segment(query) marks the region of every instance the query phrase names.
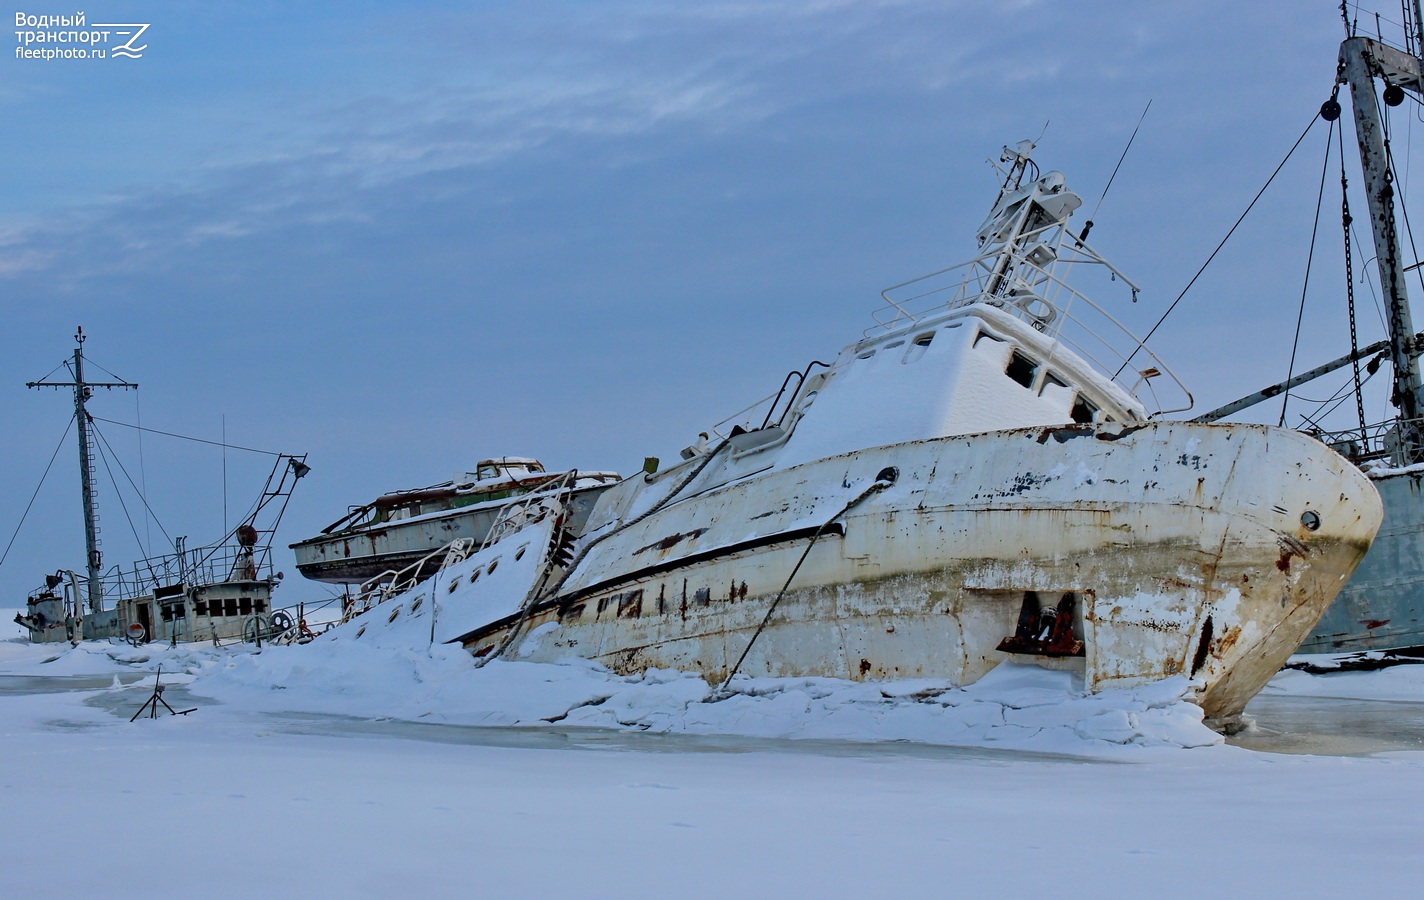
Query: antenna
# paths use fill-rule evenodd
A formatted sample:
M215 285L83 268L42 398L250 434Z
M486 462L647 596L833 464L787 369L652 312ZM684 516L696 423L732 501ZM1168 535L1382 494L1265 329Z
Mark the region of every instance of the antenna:
M1114 168L1092 213L1088 218L1078 238L1080 242L1085 241L1094 224L1094 220L1130 148L1151 105L1152 101L1150 98L1140 116L1118 161Z

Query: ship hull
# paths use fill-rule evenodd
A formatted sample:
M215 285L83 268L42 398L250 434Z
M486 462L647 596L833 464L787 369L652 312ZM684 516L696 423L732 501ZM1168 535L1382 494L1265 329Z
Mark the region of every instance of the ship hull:
M298 571L308 579L331 584L359 584L383 574L396 572L455 540L464 538L482 542L487 536L502 502L448 511L442 514L404 522L389 523L311 539L292 545Z
M749 675L838 677L856 680L931 677L968 685L1009 657L1077 671L1090 691L1182 674L1194 678L1196 699L1210 717L1233 718L1304 639L1365 553L1381 518L1378 494L1358 470L1324 446L1297 433L1257 426L1164 424L1035 428L919 441L864 450L747 478L669 504L644 518L597 535L555 596L463 635L476 657L539 629L517 654L534 661L585 655L625 674L656 667L688 670L721 681L746 653L740 671ZM1080 657L1000 651L1002 640L1014 634L1028 594L1049 608L1071 593L1074 638L1083 642ZM894 468L894 484L856 500L878 475Z
M486 540L500 512L509 501L501 500L316 537L291 545L299 572L308 579L333 584L360 584L384 575L388 577L456 540L469 539L480 545ZM580 523L586 518L603 486L573 490L568 501L573 523Z
M1384 503L1384 520L1371 549L1330 608L1300 648L1301 653L1335 653L1390 650L1424 647L1424 472L1412 471L1386 474L1372 479Z

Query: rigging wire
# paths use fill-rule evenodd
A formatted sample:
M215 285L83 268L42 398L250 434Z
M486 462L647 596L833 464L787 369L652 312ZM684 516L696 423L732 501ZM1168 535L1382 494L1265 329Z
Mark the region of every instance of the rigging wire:
M1332 413L1353 394L1358 398L1359 392L1353 390L1353 384L1348 382L1330 399L1322 402L1334 404L1319 413L1313 418L1303 415L1301 417L1302 421L1319 431L1324 432L1327 430L1318 425L1318 421L1322 420ZM1378 373L1379 369L1367 372L1361 384L1367 384ZM1361 437L1365 440L1365 429L1361 428Z
M277 452L230 444L220 441L215 441L183 435L151 428L145 428L139 425L101 418L96 416L90 416L91 421L100 421L110 424L190 441L230 449L256 453L276 457L285 455Z
M104 451L105 443L102 442L96 445L96 449L109 477L110 481L114 488L114 492L119 504L137 544L145 557L152 555L150 550L139 536L127 507L126 503L123 499L120 487L109 465L108 456ZM99 429L95 428L96 435Z
M134 391L136 420L140 430L137 436L138 451L140 466L140 475L141 495L146 497L146 467L144 459L143 442L143 432L141 428L141 409L139 399L139 391ZM145 532L149 546L152 547L151 526L151 517L145 517Z
M63 360L47 373L39 379L38 379L36 383L45 382L57 371L62 368L68 368L69 364L69 359Z
M1214 250L1145 336L1139 341L1138 345L1114 374L1115 379L1126 369L1142 346L1146 344L1208 267L1286 164L1319 118L1319 112L1317 111L1281 161Z
M75 416L71 414L70 420L45 469L4 551L0 556L0 566L4 563L43 484L75 421Z
M223 442L222 453L222 486L223 508L223 530L226 531L228 527L228 480L226 450L226 418L224 413L222 417L221 433Z
M85 359L90 365L119 382L123 382L125 384L129 384L127 380L106 369L90 358L86 355Z
M1387 166L1395 183L1401 185L1398 205L1405 223L1405 231L1409 241L1411 253L1416 263L1420 262L1405 201L1402 184L1393 157L1389 134L1390 130L1388 112L1382 118L1382 126L1384 134L1384 147ZM1417 265L1413 268L1420 282L1421 291L1424 291L1424 272Z
M270 503L277 499L277 494L264 492L262 496L254 502L238 525L226 531L221 539L208 547L206 553L198 559L195 565L200 566L205 564L225 546L230 539L234 537L242 525L255 520L256 516ZM263 556L267 561L266 565L270 565L270 544Z
M1341 399L1344 394L1348 391L1353 391L1352 379L1348 381L1326 398L1312 398L1306 397L1298 393L1294 395L1295 399L1299 400L1304 403L1316 406L1322 406L1333 403Z
M1412 127L1414 118L1406 114L1406 152L1404 176L1400 183L1401 197L1406 196L1408 192L1408 181L1412 167Z
M1294 375L1294 366L1296 361L1306 299L1313 263L1313 257L1318 234L1324 187L1329 167L1332 140L1336 124L1331 120L1327 134L1324 155L1313 222L1313 226L1305 270L1298 314L1286 380L1288 383ZM1283 393L1279 425L1284 427L1291 392L1288 387Z
M1348 391L1353 392L1354 388L1354 384L1349 380L1341 385L1339 389L1328 397L1308 397L1298 393L1296 395L1296 399L1303 403L1308 403L1314 406L1326 406L1327 403L1333 403L1340 399L1341 395Z
M1110 189L1121 166L1135 139L1143 121L1153 101L1149 99L1136 124L1122 153L1119 158L1091 214L1087 219L1078 238L1079 241L1085 241L1094 224L1095 219L1107 194Z
M170 544L173 544L173 540L149 505L147 500L114 452L112 446L108 444L107 439L95 424L93 428L95 434L99 436L101 442L110 448L110 454L114 456L117 465L137 494L153 520ZM97 419L98 417L90 416L91 425L97 421L109 421Z
M1378 257L1371 257L1367 259L1361 259L1362 274L1359 281L1367 287L1370 292L1372 301L1374 305L1382 332L1388 334L1388 327L1379 297L1374 286L1374 282L1370 280L1370 265ZM1364 245L1352 220L1350 227L1354 245L1358 247Z

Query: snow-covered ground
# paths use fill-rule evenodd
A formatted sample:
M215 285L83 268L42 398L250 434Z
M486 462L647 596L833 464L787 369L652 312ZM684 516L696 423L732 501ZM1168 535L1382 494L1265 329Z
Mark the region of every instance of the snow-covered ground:
M746 680L730 698L710 702L705 682L671 672L624 679L585 663L498 662L476 671L463 654L384 651L337 641L248 653L211 647L39 646L0 639L0 734L3 738L0 895L378 896L505 891L527 896L962 896L1006 894L1194 896L1206 892L1316 895L1414 889L1424 872L1424 845L1415 811L1424 799L1424 751L1360 754L1362 744L1339 744L1340 756L1252 751L1207 731L1177 682L1084 698L1062 674L1007 666L966 691L928 682L861 686L824 679ZM1266 690L1262 729L1289 727L1292 704L1343 704L1317 695L1387 697L1345 705L1424 710L1424 666L1325 677L1286 672ZM128 721L146 697L161 664L169 702L191 715Z

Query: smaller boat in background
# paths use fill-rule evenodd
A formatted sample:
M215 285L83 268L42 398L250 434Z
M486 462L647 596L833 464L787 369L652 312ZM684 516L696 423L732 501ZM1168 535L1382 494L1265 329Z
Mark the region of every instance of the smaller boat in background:
M14 619L29 631L32 643L121 638L137 644L149 640L192 641L242 638L254 640L280 633L294 624L287 614L272 609L271 594L283 575L272 570L271 542L297 481L310 471L305 455L278 454L259 496L246 518L216 543L198 548L186 548L186 537L175 538L173 552L143 558L126 569L117 565L104 570L96 501L96 422L85 406L96 388L136 389L138 385L127 381L95 382L85 376L84 332L79 328L72 358L63 363L72 380L29 382L26 387L73 389L87 555L85 574L65 569L45 577L45 584L28 595L25 612Z
M474 472L461 473L453 480L423 488L393 492L353 509L318 535L291 545L299 572L308 579L335 584L361 584L387 573L394 573L459 539L470 539L477 545L485 543L499 511L512 498L557 489L561 493L572 488L574 522L581 524L599 492L622 479L616 472L547 472L538 459L506 456L479 461Z

